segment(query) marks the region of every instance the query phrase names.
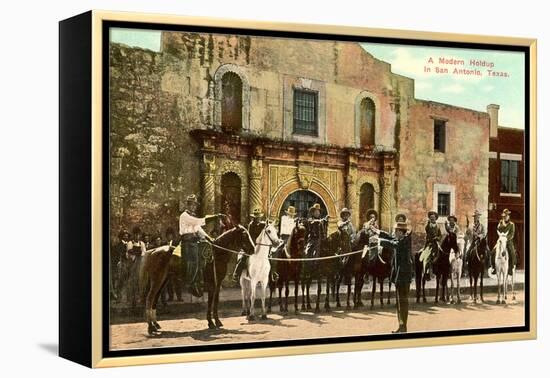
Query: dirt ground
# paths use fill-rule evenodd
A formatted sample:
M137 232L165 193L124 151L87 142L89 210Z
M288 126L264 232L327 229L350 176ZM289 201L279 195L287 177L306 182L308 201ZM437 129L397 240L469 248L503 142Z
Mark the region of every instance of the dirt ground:
M157 336L149 336L146 331L147 327L145 323L120 324L111 326L111 346L112 350L205 344L281 340L290 339L383 334L388 333L397 328L397 321L394 302L382 307L377 303L372 310L367 306L359 310L333 310L329 313L325 312L317 314L310 312L290 313L284 317L276 312L269 314L267 320L247 321L238 308L222 311L219 315L225 327L215 330L208 330L204 313L185 314L185 318L159 321L162 333ZM505 305L496 305L496 295L486 295L484 304L475 304L467 300L460 305L442 304L416 304L411 302L408 325L409 332L520 326L524 325L524 293L520 292L516 300Z

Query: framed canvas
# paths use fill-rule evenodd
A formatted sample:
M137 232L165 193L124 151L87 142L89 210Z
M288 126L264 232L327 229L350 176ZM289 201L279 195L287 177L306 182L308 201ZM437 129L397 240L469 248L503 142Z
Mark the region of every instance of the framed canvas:
M305 25L160 15L91 11L60 22L60 356L88 366L98 367L525 339L536 338L536 39L527 39L322 25Z

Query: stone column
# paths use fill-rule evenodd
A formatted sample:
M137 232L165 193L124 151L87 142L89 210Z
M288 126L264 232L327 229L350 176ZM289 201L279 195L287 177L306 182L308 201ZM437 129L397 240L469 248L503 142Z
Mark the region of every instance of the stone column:
M254 156L251 157L250 162L249 187L249 210L251 214L256 208L263 209L262 196L262 186L263 166L263 162L261 154L262 151L261 146L256 146L254 149Z
M381 182L381 204L380 208L381 214L380 220L381 222L380 226L385 230L390 230L393 224L392 219L392 208L391 204L393 193L393 185L392 174L388 172L384 172Z
M349 155L348 162L348 167L345 180L346 184L346 191L345 206L352 211L352 221L354 225L358 226L359 218L359 209L357 199L357 158L353 155Z
M203 153L202 170L202 211L204 215L213 214L215 213L215 187L214 176L216 167L215 162L215 156L210 153Z

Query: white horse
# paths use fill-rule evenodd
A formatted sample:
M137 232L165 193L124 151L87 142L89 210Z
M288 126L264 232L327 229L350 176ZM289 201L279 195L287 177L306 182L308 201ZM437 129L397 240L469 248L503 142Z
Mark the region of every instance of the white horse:
M461 233L457 235L457 239L458 251L453 250L452 248L449 256L449 260L451 268L451 292L451 303L455 304L454 295L454 283L456 279L457 291L457 299L456 303L461 303L460 288L460 280L462 275L463 263L463 259L465 248L465 241L464 234Z
M507 296L507 282L509 267L509 252L507 248L507 236L508 232L502 233L497 231L498 235L498 239L495 248L495 265L498 291L496 304L506 304ZM514 280L515 270L515 265L512 268L512 284L513 300L515 300ZM504 298L501 300L501 296Z
M240 278L240 282L242 294L243 308L243 313L248 315L249 320L255 320L254 306L257 284L260 283L261 289L260 294L262 310L261 320L267 319L265 304L266 292L268 285L271 265L269 261L270 252L272 248L281 246L284 242L278 237L277 231L273 224L268 221L265 227L256 240L256 245L254 254L250 256L248 260L247 269L242 272Z

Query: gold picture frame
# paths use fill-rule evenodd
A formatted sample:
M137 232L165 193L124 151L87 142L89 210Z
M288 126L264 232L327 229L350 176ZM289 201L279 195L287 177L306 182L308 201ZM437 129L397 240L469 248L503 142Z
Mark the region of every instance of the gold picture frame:
M60 22L60 273L60 356L91 367L105 367L274 356L473 343L535 339L537 335L536 219L537 189L536 165L537 83L537 39L412 31L344 26L265 22L167 15L99 11L95 10ZM412 334L397 338L390 337L366 341L347 341L331 343L313 342L306 345L264 345L252 348L231 348L191 352L172 350L165 352L161 349L150 353L140 353L139 349L130 354L105 354L105 345L109 332L105 323L106 308L105 268L109 266L105 259L105 250L109 244L106 222L109 204L105 202L108 189L104 182L110 166L104 162L110 136L105 132L106 104L105 72L109 54L105 52L106 31L109 26L124 24L133 27L140 26L145 28L196 27L213 28L220 31L237 29L239 33L258 31L287 36L297 33L304 35L321 35L326 39L342 37L366 38L424 44L448 45L453 43L480 48L515 47L525 52L527 77L525 84L527 142L525 146L527 181L525 194L527 219L524 239L528 246L529 263L525 289L526 305L526 327L512 332L499 332L418 337ZM89 251L77 255L73 245L82 240L89 242Z

